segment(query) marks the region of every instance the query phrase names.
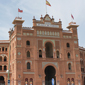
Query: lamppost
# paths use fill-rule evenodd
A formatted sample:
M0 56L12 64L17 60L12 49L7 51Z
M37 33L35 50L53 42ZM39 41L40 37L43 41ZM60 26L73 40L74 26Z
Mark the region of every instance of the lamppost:
M9 49L9 57L8 68L8 85L10 85L9 72L10 74L10 55L11 43L11 35L13 30L12 30L9 32L10 34L9 38L10 37Z

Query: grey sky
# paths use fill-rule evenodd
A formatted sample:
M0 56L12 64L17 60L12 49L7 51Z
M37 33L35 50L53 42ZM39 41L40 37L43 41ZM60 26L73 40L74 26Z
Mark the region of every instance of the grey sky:
M13 27L12 20L13 22L14 18L18 16L18 8L22 9L23 11L23 13L19 13L19 16L23 18L25 21L23 25L23 26L28 27L32 27L32 20L34 15L36 19L40 19L41 15L43 15L43 17L44 17L46 13L46 9L45 0L0 0L0 40L8 40L9 38L9 37L8 33L9 29ZM47 6L47 12L51 18L53 16L56 22L59 21L60 18L62 22L62 27L65 31L67 28L65 27L67 27L69 22L71 22L71 13L74 17L74 22L75 22L79 25L78 29L78 33L79 45L85 47L85 41L84 37L85 35L84 31L85 33L85 27L84 29L85 25L85 0L47 0L50 2L51 6L52 7Z

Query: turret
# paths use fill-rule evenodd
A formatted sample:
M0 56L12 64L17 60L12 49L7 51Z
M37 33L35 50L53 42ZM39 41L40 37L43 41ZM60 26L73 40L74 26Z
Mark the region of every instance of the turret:
M16 17L13 22L14 26L14 31L15 33L20 35L22 32L22 25L24 21L25 20L21 20L23 19L19 17Z
M70 22L68 27L67 27L73 34L73 36L77 38L77 27L80 26L75 23L77 22Z

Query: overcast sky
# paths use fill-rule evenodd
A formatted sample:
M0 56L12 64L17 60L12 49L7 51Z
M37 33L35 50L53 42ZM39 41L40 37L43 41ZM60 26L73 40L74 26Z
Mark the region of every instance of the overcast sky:
M41 19L40 18L42 14L44 18L45 14L46 16L46 9L45 0L0 0L0 40L8 40L9 38L8 32L10 28L14 27L13 26L12 21L13 23L14 18L18 16L18 9L19 7L22 11L23 9L23 13L19 13L19 16L22 17L23 21L24 19L25 21L23 24L24 27L32 27L32 20L34 15L37 20ZM85 0L47 0L50 2L51 6L52 7L47 6L47 12L51 18L53 16L56 22L58 22L60 18L62 22L62 27L65 31L67 28L65 27L67 27L69 22L71 22L71 13L74 17L74 22L75 22L79 25L78 29L78 33L79 45L85 47L85 37L84 39L85 35Z

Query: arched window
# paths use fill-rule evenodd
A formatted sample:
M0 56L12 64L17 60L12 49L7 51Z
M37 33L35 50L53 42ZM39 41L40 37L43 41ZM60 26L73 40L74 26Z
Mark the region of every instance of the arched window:
M2 66L0 66L0 70L2 70Z
M2 51L4 51L4 47L2 47Z
M48 41L45 45L46 57L47 58L53 58L53 47L51 43L49 42Z
M68 64L68 69L71 70L71 63Z
M82 66L81 71L84 72L84 68Z
M2 57L0 55L0 61L2 61Z
M70 53L67 54L68 58L69 60L70 58Z
M28 85L28 78L25 78L25 85Z
M42 58L42 50L39 50L39 58Z
M71 81L72 85L74 85L74 78L72 78Z
M70 46L70 44L68 42L67 45L68 49Z
M30 63L28 61L27 65L27 69L30 69Z
M80 51L80 57L84 56L83 55Z
M74 82L74 78L73 78L70 80Z
M30 45L30 41L26 41L26 45Z
M27 57L30 57L30 53L31 52L27 51Z
M30 78L30 84L33 85L33 80L34 79Z
M4 61L7 61L6 55L4 58Z
M0 76L0 85L6 85L5 82L5 80L3 76Z
M59 51L57 51L56 54L57 58L59 58Z
M69 78L66 80L70 82L70 78Z
M68 85L70 85L70 78L68 78L67 81Z
M7 51L7 48L5 48L5 51Z
M4 70L7 70L7 66L4 66Z

